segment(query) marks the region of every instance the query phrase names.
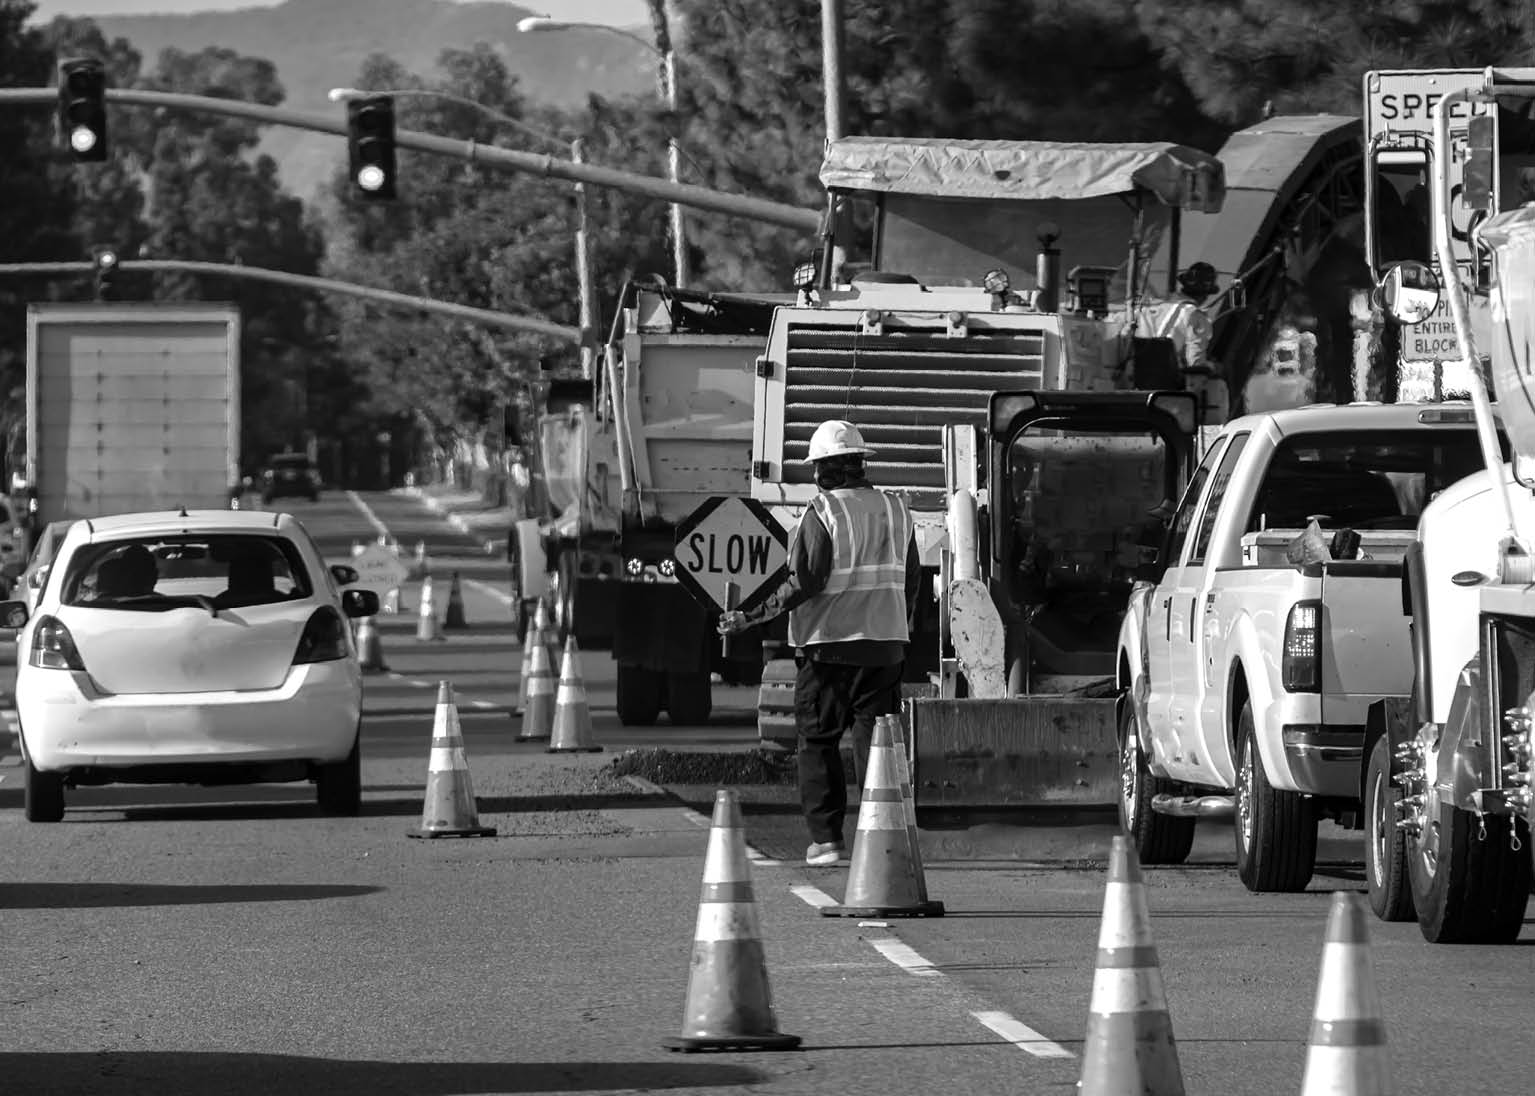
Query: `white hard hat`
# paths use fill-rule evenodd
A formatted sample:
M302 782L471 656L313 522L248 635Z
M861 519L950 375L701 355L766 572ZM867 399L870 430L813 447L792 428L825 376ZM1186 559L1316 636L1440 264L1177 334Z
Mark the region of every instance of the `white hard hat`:
M846 420L829 420L820 424L811 438L806 464L821 460L846 455L872 454L874 450L866 446L858 428Z

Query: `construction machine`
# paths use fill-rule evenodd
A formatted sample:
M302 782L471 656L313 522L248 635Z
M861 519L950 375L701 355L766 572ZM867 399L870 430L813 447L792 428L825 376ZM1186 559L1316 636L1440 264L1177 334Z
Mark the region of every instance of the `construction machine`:
M1200 426L1225 421L1219 385L1189 392L1170 339L1138 337L1137 318L1152 300L1174 295L1182 214L1219 211L1224 193L1223 166L1207 153L1173 145L854 138L830 143L820 173L829 195L820 259L796 272L797 302L775 310L765 352L756 362L750 491L787 527L797 521L816 490L805 457L812 432L827 418L855 421L874 453L866 463L873 484L903 497L912 511L925 580L906 667L918 809L1116 803L1114 659L1118 625L1135 575L1142 529L1178 496L1191 468ZM793 674L780 623L769 635L759 703L759 732L765 741L793 743ZM861 225L873 229L867 252L852 244Z
M1531 883L1532 715L1535 705L1535 376L1535 94L1535 68L1487 68L1470 85L1448 92L1434 105L1430 168L1435 267L1409 262L1386 267L1380 286L1382 306L1400 322L1412 326L1444 300L1453 325L1457 360L1473 401L1485 469L1445 489L1423 510L1418 539L1406 559L1404 599L1411 612L1415 687L1408 701L1383 701L1370 712L1368 765L1363 779L1367 837L1367 878L1372 906L1383 919L1417 919L1424 936L1432 942L1509 942L1521 933ZM1479 223L1471 227L1472 263L1456 254L1453 174L1463 176L1463 201ZM1490 357L1473 331L1471 300L1485 298ZM1471 105L1480 109L1457 141L1452 119ZM1499 441L1499 419L1513 458L1508 462ZM1495 420L1487 376L1498 400Z

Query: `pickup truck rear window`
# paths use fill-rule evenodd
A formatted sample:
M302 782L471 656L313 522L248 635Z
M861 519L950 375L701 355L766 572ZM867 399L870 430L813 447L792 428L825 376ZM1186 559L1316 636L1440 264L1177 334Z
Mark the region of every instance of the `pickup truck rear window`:
M1247 532L1269 529L1303 529L1315 515L1325 527L1386 530L1414 530L1423 508L1440 490L1484 467L1474 429L1446 427L1403 431L1357 431L1302 434L1284 438L1276 448L1246 525ZM1502 440L1507 460L1507 439Z

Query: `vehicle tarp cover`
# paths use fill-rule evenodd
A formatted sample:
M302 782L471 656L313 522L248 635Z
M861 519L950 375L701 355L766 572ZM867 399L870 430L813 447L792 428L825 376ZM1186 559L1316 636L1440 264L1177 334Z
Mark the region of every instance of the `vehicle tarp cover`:
M1136 143L1114 144L985 140L909 139L846 137L830 143L819 175L827 189L979 200L1083 199L1143 191L1169 206L1211 213L1218 212L1225 194L1224 168L1217 158L1190 147L1169 143Z

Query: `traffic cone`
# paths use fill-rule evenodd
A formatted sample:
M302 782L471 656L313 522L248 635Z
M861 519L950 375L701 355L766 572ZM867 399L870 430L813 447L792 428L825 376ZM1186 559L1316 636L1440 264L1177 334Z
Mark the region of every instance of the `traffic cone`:
M733 790L718 789L707 848L681 1036L664 1038L661 1046L672 1051L731 1050L791 1050L800 1046L801 1037L779 1033L772 1004L739 807Z
M521 726L517 741L550 740L553 734L556 712L556 685L547 647L540 641L531 646L531 667L527 672L523 685L523 701Z
M384 672L388 670L383 658L380 633L371 616L366 616L359 619L356 638L360 668L366 674Z
M533 615L529 620L523 639L521 667L519 677L519 695L515 711L518 715L525 709L528 696L528 686L531 679L534 646L544 645L543 629L547 618L541 598Z
M1334 892L1329 914L1301 1096L1385 1096L1391 1089L1382 1012L1368 945L1366 906L1360 893Z
M396 614L400 613L401 597L400 587L391 587L386 593L380 612L388 614Z
M355 557L361 554L364 551L362 543L358 540L354 539L352 543L350 554Z
M461 630L468 627L465 616L459 573L453 570L451 577L449 594L444 622L442 626L444 630Z
M601 752L603 747L592 742L592 721L579 663L579 654L574 637L569 637L566 642L561 668L550 743L547 752Z
M1184 1096L1184 1086L1154 942L1138 857L1126 836L1113 837L1083 1059L1079 1096L1118 1096L1131 1092L1151 1096Z
M921 851L914 804L914 796L906 745L904 720L899 716L878 717L887 721L892 735L898 777L902 793L908 834L912 852L912 860L919 886L919 896L922 901L929 901L925 878L925 871Z
M415 563L419 566L425 566L427 559L427 552L426 545L424 540L418 540L415 550Z
M495 836L497 829L479 825L475 796L464 753L459 721L450 683L442 680L439 685L422 819L419 828L409 832L408 836L418 838Z
M844 901L841 905L821 906L821 915L846 917L943 916L944 904L928 899L920 857L915 845L915 825L908 823L907 793L902 790L901 765L897 758L898 744L890 717L876 719L866 772Z
M445 638L436 619L432 580L429 573L423 578L416 637L417 641L436 641Z

